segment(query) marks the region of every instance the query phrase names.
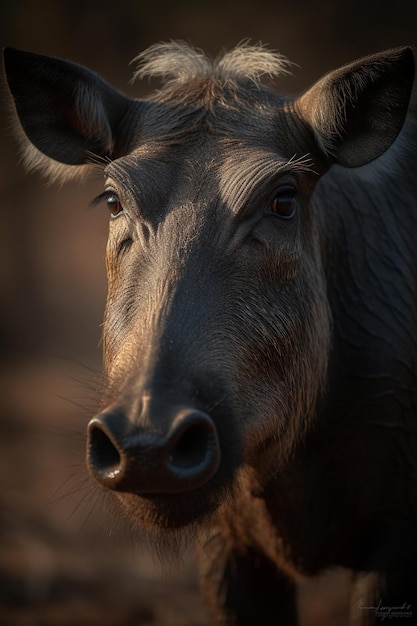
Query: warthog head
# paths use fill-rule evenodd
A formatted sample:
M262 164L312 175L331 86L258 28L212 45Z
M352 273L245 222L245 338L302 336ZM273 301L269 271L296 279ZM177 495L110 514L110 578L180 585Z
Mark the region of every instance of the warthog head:
M298 99L285 98L261 84L261 76L282 74L287 66L281 57L260 47L243 46L230 52L215 63L186 45L172 44L154 47L139 57L137 77L148 75L165 78L165 87L147 100L135 100L124 96L88 70L65 61L6 49L6 71L23 131L28 163L55 177L69 177L97 164L104 169L105 191L96 201L109 209L110 221L107 254L108 292L104 329L105 363L109 384L102 409L88 426L88 467L96 480L114 493L137 524L161 529L177 528L205 519L234 496L245 482L253 490L262 488L278 471L313 420L326 377L331 327L322 258L318 210L312 202L316 184L334 162L351 168L367 163L387 149L400 130L406 110L413 62L410 50L402 49L370 57L329 74Z

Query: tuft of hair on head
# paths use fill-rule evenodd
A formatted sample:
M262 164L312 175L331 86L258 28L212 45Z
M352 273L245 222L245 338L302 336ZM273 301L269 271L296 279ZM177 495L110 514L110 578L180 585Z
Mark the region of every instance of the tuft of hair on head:
M271 79L290 74L290 67L293 65L287 58L277 51L268 49L265 45L260 42L255 45L251 45L247 40L240 43L217 60L215 67L215 73L221 77L233 79L245 78L252 81L257 84L265 77Z
M206 56L204 52L182 41L171 41L171 42L155 44L141 53L132 60L137 66L132 78L132 82L138 79L149 78L158 78L162 80L169 86L173 84L183 84L207 76L212 76L218 79L233 82L238 82L242 80L250 80L258 85L264 76L271 79L290 73L291 63L277 51L267 49L263 44L250 45L248 41L244 41L214 60Z
M209 74L212 69L212 63L201 50L193 47L185 42L179 41L165 42L152 45L134 58L131 63L136 63L136 69L132 78L132 82L138 79L151 78L158 78L168 82L178 82L183 83L203 75Z

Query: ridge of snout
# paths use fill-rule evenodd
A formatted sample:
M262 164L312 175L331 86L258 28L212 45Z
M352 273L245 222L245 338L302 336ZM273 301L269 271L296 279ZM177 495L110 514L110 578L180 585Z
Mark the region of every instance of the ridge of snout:
M87 464L92 475L101 485L112 490L142 495L184 493L199 488L210 480L216 473L220 464L220 447L216 427L211 418L204 412L193 409L182 409L177 411L166 436L156 434L148 429L132 424L123 413L116 411L109 411L95 417L88 423Z

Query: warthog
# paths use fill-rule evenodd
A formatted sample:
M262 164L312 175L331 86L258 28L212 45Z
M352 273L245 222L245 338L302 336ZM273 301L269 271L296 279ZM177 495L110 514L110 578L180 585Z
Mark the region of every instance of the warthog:
M138 57L137 79L148 75L165 79L163 88L144 100L129 99L87 69L63 60L6 48L6 73L20 123L27 164L56 179L66 179L94 166L104 169L105 191L97 200L111 211L107 255L108 293L104 329L105 367L110 385L100 413L89 422L87 461L91 475L114 496L121 510L136 524L154 531L157 542L185 536L199 544L202 585L213 624L297 624L296 580L337 566L376 574L351 615L355 624L378 618L378 605L403 622L417 611L417 391L416 368L417 318L417 97L414 82L414 52L406 47L371 55L328 74L298 98L283 97L262 83L263 76L278 76L288 69L284 59L260 46L240 46L214 62L189 46L175 43L153 46Z

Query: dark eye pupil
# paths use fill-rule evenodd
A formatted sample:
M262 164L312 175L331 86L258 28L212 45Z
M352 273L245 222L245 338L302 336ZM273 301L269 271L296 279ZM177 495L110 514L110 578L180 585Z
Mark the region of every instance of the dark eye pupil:
M296 197L296 190L291 187L285 187L279 191L272 202L270 206L270 211L280 217L285 218L290 218L294 216L296 209L297 204Z
M118 215L123 211L123 207L121 205L120 201L116 195L114 194L109 194L106 201L112 217L116 217Z

